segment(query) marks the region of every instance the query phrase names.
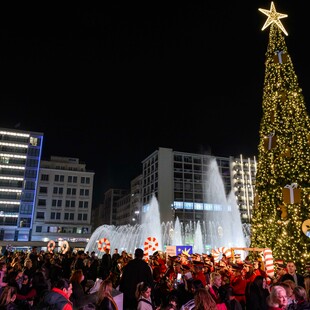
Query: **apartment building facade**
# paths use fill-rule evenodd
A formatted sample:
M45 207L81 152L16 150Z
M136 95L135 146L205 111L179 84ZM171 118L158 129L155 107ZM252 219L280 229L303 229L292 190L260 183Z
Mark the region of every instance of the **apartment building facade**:
M87 242L91 234L91 215L93 192L94 172L86 170L86 164L81 162L78 158L51 156L50 160L42 160L39 174L37 195L35 205L34 222L32 236L32 241L41 241L48 242L50 239L56 242L65 240L69 242Z
M0 128L0 241L28 241L32 239L33 217L35 210L35 201L37 184L42 150L43 138L43 133L26 131L11 129Z

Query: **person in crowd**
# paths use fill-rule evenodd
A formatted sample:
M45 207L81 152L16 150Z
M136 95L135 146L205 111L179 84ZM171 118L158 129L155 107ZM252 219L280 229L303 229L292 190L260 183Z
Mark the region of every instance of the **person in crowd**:
M112 260L110 252L110 250L107 246L104 251L105 252L102 257L101 259L100 270L100 277L104 280L108 277L109 277L112 267Z
M38 269L39 265L39 255L37 251L37 246L33 246L31 251L28 256L32 263L32 267L34 271L34 272Z
M245 298L245 294L246 286L248 282L246 278L245 279L245 274L246 270L243 267L243 265L240 261L239 263L233 264L232 265L230 277L230 284L233 288L234 293L235 297L240 303L241 304L243 309L245 309L245 305L246 301Z
M279 285L275 285L271 287L271 289L269 297L267 299L268 306L268 310L285 310L287 306L287 301L286 290L281 286Z
M7 285L10 286L16 287L16 289L18 289L20 288L22 284L23 273L20 269L19 271L11 271L8 273L7 274Z
M33 301L37 293L36 290L29 281L29 279L28 275L24 274L22 277L22 283L21 287L17 290L16 302L19 306L21 308L27 310L25 309L30 309L33 305Z
M112 264L118 261L118 260L121 256L118 251L118 248L116 248L115 247L114 252L112 256Z
M296 286L293 291L295 297L296 303L296 307L293 309L298 310L310 310L310 304L308 300L307 302L307 293L304 287L300 286ZM289 307L288 309L290 309Z
M131 260L123 267L122 276L120 280L119 290L124 293L124 310L130 309L137 309L137 300L135 295L137 286L137 284L141 282L153 284L153 278L151 269L147 262L143 261L144 251L140 248L135 249L135 258Z
M84 251L83 250L79 250L76 255L75 260L73 264L74 267L72 268L75 270L82 270L84 277L83 282L82 280L81 284L85 289L86 281L86 277L85 279L86 271L86 267L84 263L85 255ZM70 277L72 275L71 273Z
M72 293L72 284L67 280L63 278L59 278L54 284L54 286L51 291L47 292L44 296L44 297L41 304L36 307L37 310L44 309L49 306L54 308L52 309L65 310L73 310L73 306L71 300L70 302L70 297Z
M42 301L44 294L48 292L49 290L49 285L42 271L37 271L34 275L32 281L32 287L35 289L36 293L36 294L33 299L33 307L36 308L36 304L37 305Z
M72 271L72 267L75 263L75 258L70 251L67 251L63 256L63 257L61 261L61 265L63 272L62 271L62 276L67 279L69 279L71 275ZM50 263L50 260L49 261Z
M137 302L137 310L154 310L155 308L155 306L152 300L151 296L152 286L149 284L145 282L141 282L137 284L135 295ZM160 307L157 308L160 309Z
M261 276L265 278L267 277L267 276L266 272L262 269L262 261L259 259L255 259L253 263L253 267L255 276Z
M210 281L209 292L211 296L217 305L218 310L219 309L224 308L222 309L226 309L226 306L223 300L222 301L222 297L220 294L220 288L222 284L222 278L220 273L216 272L212 272L210 275Z
M121 257L118 260L119 265L120 263L121 269L131 260L131 259L128 254L124 249L121 253Z
M282 280L287 273L286 265L282 263L280 263L276 265L276 268L274 278L272 280L272 284L276 284L281 282Z
M178 310L179 308L179 300L176 294L170 294L167 299L167 305L157 306L161 309L168 310Z
M16 287L9 286L5 286L2 291L0 297L0 310L15 310L19 309L16 303L15 303L17 291Z
M203 288L199 288L195 293L194 301L195 303L195 310L218 310L217 304L216 303L207 289Z
M186 304L181 305L181 309L179 310L191 310L195 308L195 304L194 297L195 293L201 288L204 288L204 286L201 280L198 279L194 280L188 281L188 289L191 295L192 296L190 300L185 303Z
M69 280L72 286L72 293L70 297L70 300L73 304L74 309L78 309L83 306L89 303L96 303L96 294L86 294L84 289L81 283L84 279L84 275L82 269L77 269L79 270L74 270Z
M266 280L263 276L259 275L257 275L253 281L254 282L248 282L246 288L245 294L246 304L246 309L259 310L267 310L268 306L267 305L267 298L269 295L269 291L267 287L266 286Z
M305 290L306 290L307 295L307 299L310 303L310 275L304 275Z
M90 263L88 267L87 273L88 277L87 278L94 281L95 282L98 276L99 261L97 255L96 257L96 253L93 251L92 250L91 255L89 261Z
M112 296L112 292L113 288L112 282L109 278L104 280L103 280L100 285L99 289L97 293L97 298L96 309L99 310L118 310L117 304Z
M303 275L300 274L296 272L296 266L294 262L293 261L289 261L286 266L288 274L292 276L295 283L299 286L305 287L304 283L304 279ZM282 278L281 280L283 281L286 280Z
M193 277L194 279L198 279L202 281L203 285L206 286L207 284L207 280L204 271L204 262L200 261L194 261L193 264Z
M295 282L293 280L289 280L289 279L279 283L277 284L280 285L284 287L286 291L287 299L287 307L288 307L292 304L291 308L292 307L294 307L295 301L295 297L293 291L296 286Z
M7 278L7 265L5 261L1 261L0 264L0 294L1 292L5 286L7 286L8 283L5 281L7 281L6 276Z
M235 298L233 290L233 288L228 282L220 287L219 293L221 296L221 298L224 302L226 306L227 310L242 310L242 307L239 301Z
M36 269L33 265L32 260L30 258L26 258L24 262L23 274L26 275L27 275L30 280L31 281L34 274L36 270Z

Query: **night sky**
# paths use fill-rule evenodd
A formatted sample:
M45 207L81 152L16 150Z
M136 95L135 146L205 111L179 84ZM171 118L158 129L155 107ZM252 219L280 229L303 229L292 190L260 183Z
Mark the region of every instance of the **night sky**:
M110 187L129 188L130 180L141 172L141 161L160 147L168 147L180 152L206 153L218 156L257 156L258 134L262 110L265 53L267 49L269 30L260 31L267 17L258 8L270 9L270 1L240 0L227 3L220 1L205 1L206 4L128 1L124 4L88 5L75 3L70 6L52 2L35 6L30 4L14 6L0 10L1 40L0 57L2 82L0 95L1 100L0 127L16 128L44 133L43 159L48 159L50 155L77 157L86 164L87 169L95 171L95 201ZM306 1L282 1L274 1L277 12L288 14L288 18L281 20L289 35L286 41L308 108L310 103L310 76L308 44L309 19L306 15L308 10Z

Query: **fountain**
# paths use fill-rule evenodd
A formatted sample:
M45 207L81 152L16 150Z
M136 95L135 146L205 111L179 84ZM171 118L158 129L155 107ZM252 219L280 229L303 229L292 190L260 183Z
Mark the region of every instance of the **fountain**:
M116 226L110 225L103 225L97 228L93 233L84 251L95 251L99 257L103 254L97 248L99 239L105 238L109 240L111 251L117 247L120 251L125 250L129 253L134 253L135 248L139 247L143 249L145 240L149 237L155 238L158 244L157 249L163 251L165 250L165 245L192 245L194 253L208 253L212 250L223 246L228 247L247 247L246 240L248 237L244 234L250 232L242 226L239 212L234 193L232 192L226 197L224 185L215 159L210 160L205 189L208 201L207 208L202 221L190 222L185 225L177 217L174 222L160 223L160 218L158 202L156 196L153 195L149 204L143 211L141 224ZM153 254L151 249L148 254Z
M241 221L240 214L236 200L235 194L231 191L226 199L226 197L224 184L215 158L210 160L209 167L207 174L206 188L205 189L206 195L209 205L209 211L205 212L204 218L205 222L206 238L208 244L213 248L218 248L223 246L228 247L246 247L245 238Z

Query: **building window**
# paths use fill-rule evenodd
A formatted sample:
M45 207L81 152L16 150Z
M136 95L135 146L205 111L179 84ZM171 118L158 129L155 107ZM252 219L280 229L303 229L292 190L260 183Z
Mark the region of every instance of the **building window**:
M51 220L58 219L56 220L60 220L61 213L59 212L51 212Z
M38 202L38 206L46 206L46 200L44 199L39 199Z
M44 216L45 212L37 212L37 214L36 218L39 219L44 219Z
M53 190L53 194L57 194L62 195L63 193L63 188L61 187L54 187Z
M89 189L80 189L80 196L89 196Z
M75 208L75 200L66 200L65 205L68 209L68 207Z
M64 182L64 175L55 175L54 177L54 181L57 182Z
M65 213L64 218L64 220L74 220L74 213Z
M49 175L45 174L42 174L41 177L41 181L49 181Z
M36 226L36 231L37 233L41 233L42 231L42 226Z
M83 214L79 213L78 216L78 220L80 221L84 220L82 221L87 221L87 214Z
M68 176L68 183L77 183L77 176Z
M81 177L81 183L84 184L90 184L90 178L88 177Z
M52 202L52 207L61 207L62 205L62 200L60 199L53 199Z
M67 188L67 195L71 195L75 196L76 194L76 188Z
M88 207L88 201L79 201L79 208L83 208L87 209Z
M47 194L48 190L47 187L44 187L40 186L39 191L40 194Z
M57 233L58 231L58 227L54 226L56 227L50 226L48 228L48 232L53 233Z

